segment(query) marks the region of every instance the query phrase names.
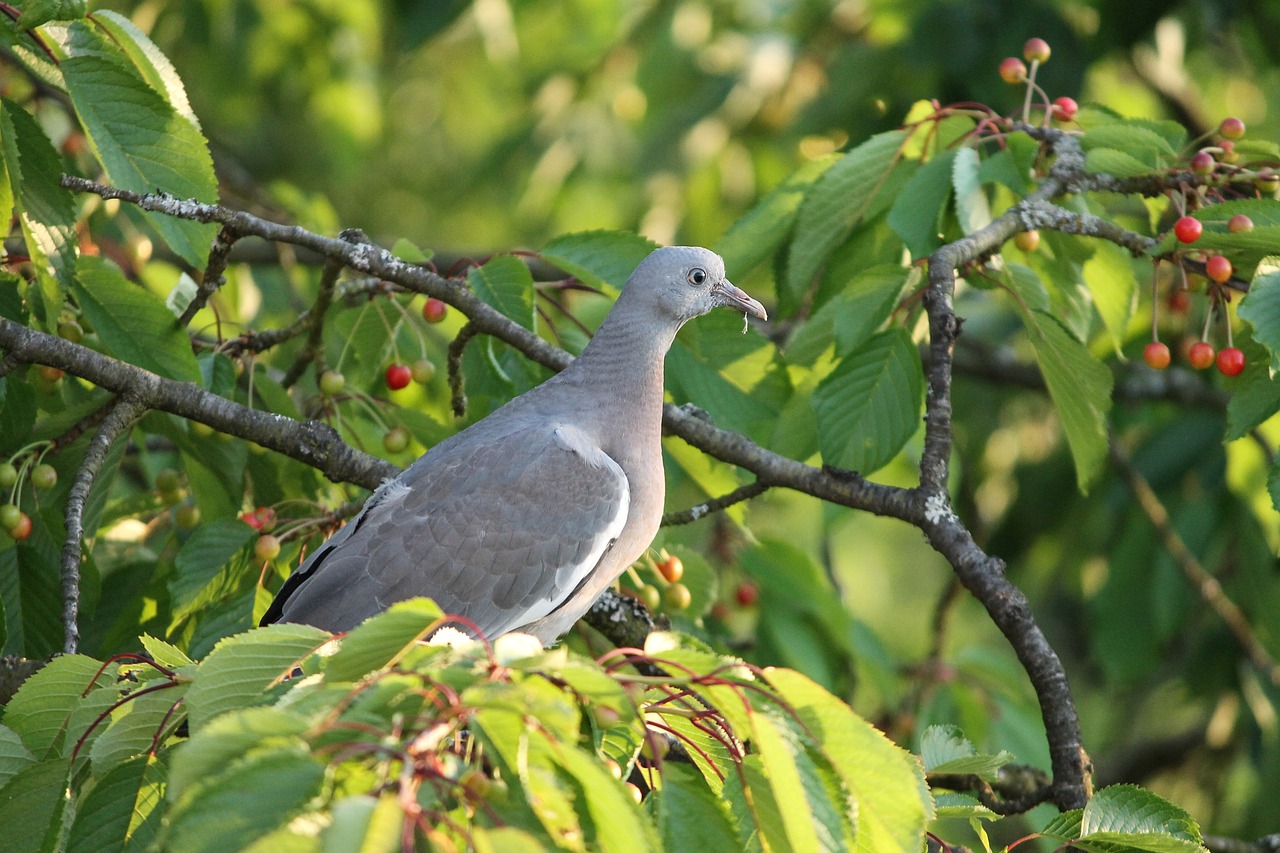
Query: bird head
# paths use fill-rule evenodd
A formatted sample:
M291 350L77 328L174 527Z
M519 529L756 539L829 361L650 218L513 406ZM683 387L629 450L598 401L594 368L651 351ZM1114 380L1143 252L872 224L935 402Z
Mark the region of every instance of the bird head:
M681 323L720 307L726 307L767 320L767 312L761 304L726 279L723 259L714 252L700 247L673 246L655 250L633 271L624 291L655 302L658 310Z

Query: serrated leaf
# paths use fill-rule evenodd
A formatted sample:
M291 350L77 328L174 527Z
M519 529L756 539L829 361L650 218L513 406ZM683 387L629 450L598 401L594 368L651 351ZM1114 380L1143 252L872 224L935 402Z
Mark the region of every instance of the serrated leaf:
M1127 152L1110 148L1098 148L1088 152L1085 162L1085 168L1088 173L1105 174L1120 178L1137 177L1151 173L1156 167L1143 162Z
M1021 302L1024 307L1031 310L1048 312L1051 306L1051 301L1047 290L1039 275L1031 268L1019 263L1007 262L1001 274L1001 279Z
M891 741L880 731L857 715L845 704L805 676L791 670L772 668L765 670L766 677L800 719L815 745L829 761L857 804L856 850L872 853L914 853L922 848L925 823L933 817L932 801L918 761Z
M116 266L99 257L81 256L73 286L78 303L110 353L115 357L175 381L200 382L200 372L187 335L160 299L137 285L127 281Z
M821 382L813 392L812 401L817 419L821 452L825 463L869 474L886 465L916 432L920 425L920 413L923 400L923 377L918 355L906 331L892 329L873 336L863 346L846 356L837 368Z
M995 754L979 754L971 742L966 738L958 727L949 725L934 725L928 727L921 739L920 753L926 770L931 773L948 774L978 775L988 779L993 778L999 769L1012 761L1014 757L1005 750Z
M1224 439L1229 442L1242 437L1280 411L1280 376L1271 375L1270 362L1267 352L1259 345L1250 341L1239 341L1239 345L1246 355L1246 367L1244 373L1232 382L1232 393L1227 406L1227 427Z
M770 711L759 710L752 715L751 745L761 759L761 767L768 781L780 815L789 850L844 851L850 849L851 821L856 816L856 807L851 810L847 804L832 803L814 769L793 731Z
M145 194L161 190L179 198L211 203L217 200L217 187L207 143L195 125L148 85L124 56L87 25L77 21L69 27L68 57L60 63L71 100L88 140L114 185ZM192 222L156 213L146 213L150 222L177 254L196 267L204 266L217 225Z
M651 794L653 811L666 850L695 850L701 853L740 853L741 849L729 818L727 804L709 788L692 768L682 764L668 763L662 769L662 786Z
M1055 405L1075 463L1078 486L1084 494L1100 472L1107 453L1107 419L1111 404L1112 373L1099 361L1053 317L1040 311L1022 312L1024 325L1035 352L1051 398Z
M952 169L957 150L947 150L921 166L906 183L887 215L886 222L903 240L908 250L915 259L926 257L942 243L939 234L939 223L952 190Z
M1093 256L1084 263L1082 276L1092 296L1096 308L1118 351L1127 336L1128 326L1136 310L1138 289L1137 282L1128 252L1113 243L1105 241L1098 241Z
M541 256L585 283L597 287L608 285L617 290L621 289L636 266L658 246L651 241L631 232L609 231L602 230L571 234L556 238L542 250Z
M594 831L590 840L590 849L615 853L643 852L656 849L649 825L643 820L621 781L615 780L598 760L575 748L564 747L553 752L556 761L578 784L581 798L585 799L585 810L581 804L577 809L589 815Z
M994 821L999 820L1002 816L983 805L973 796L956 792L940 791L934 793L937 819L957 819Z
M77 801L76 813L67 842L66 853L99 853L124 850L131 840L140 848L144 846L136 836L142 825L158 819L157 807L162 804L163 770L154 756L140 755L103 773L95 773L96 780L92 788Z
M1174 148L1164 136L1151 129L1129 123L1114 123L1090 129L1081 137L1081 144L1085 151L1106 148L1130 152L1145 162L1157 164L1161 158L1173 157L1176 153Z
M0 790L0 826L6 827L4 846L6 853L43 853L54 848L53 842L58 837L67 800L71 762L64 758L31 765L18 773Z
M218 643L198 668L186 698L191 731L197 732L221 713L257 704L264 700L263 691L272 684L285 677L305 658L330 639L329 633L310 626L291 624L273 624L263 628L228 637Z
M992 217L988 198L981 182L979 156L976 150L967 146L958 150L952 164L952 182L955 194L956 214L964 234L972 234L990 224Z
M324 670L327 678L334 681L353 681L373 671L392 664L423 639L443 617L441 609L430 599L416 598L397 602L385 611L367 619L342 639L339 650L324 661Z
M64 21L78 19L84 17L87 11L87 0L31 0L23 5L23 9L16 22L18 28L24 30L32 29L50 21Z
M1039 151L1039 144L1029 136L1024 134L1012 134L1005 139L1005 147L984 158L978 172L979 180L984 184L997 183L1002 184L1020 195L1025 195L1032 185L1032 170Z
M409 263L416 264L425 264L434 256L434 252L430 250L424 250L406 238L401 237L396 240L391 248L391 253L397 257Z
M840 158L836 155L831 155L806 162L780 184L765 194L750 211L736 221L712 248L725 259L727 277L732 281L742 278L775 252L789 236L803 200L816 180Z
M90 750L90 758L96 775L104 775L114 767L132 757L146 754L162 741L163 728L176 723L180 715L175 717L174 708L186 691L186 684L178 683L161 687L162 682L152 686L152 691L129 699L116 709L108 725L104 722L101 726L104 730L95 739Z
M788 255L787 271L782 284L793 301L806 291L832 252L872 210L890 171L899 158L907 133L901 130L877 134L845 154L820 177L801 205Z
M53 332L76 265L75 206L71 195L58 184L62 163L56 151L34 118L13 101L0 98L0 146L3 150L3 164L10 189L9 198L19 216L23 236L37 275L35 286L28 291L32 312L45 331Z
M301 736L308 728L310 723L303 716L275 707L255 707L227 713L213 720L174 751L169 780L169 800L175 802L189 796L197 796L202 782L224 772L239 759L263 750L300 749L305 746Z
M314 757L296 750L278 750L264 754L252 756L236 765L236 772L223 774L198 787L198 796L185 797L170 813L169 831L166 848L194 853L216 853L243 849L254 841L288 822L319 789L325 777L325 765Z
M0 789L4 786L14 775L29 765L35 762L35 758L30 751L23 743L19 734L7 726L0 725Z
M92 23L108 33L113 43L121 49L151 88L164 97L173 109L199 130L200 124L190 105L185 89L171 61L132 21L120 14L108 9L98 9L94 14Z
M1271 374L1280 373L1280 270L1272 270L1254 277L1250 290L1237 309L1238 316L1251 326L1253 339L1267 348L1270 354Z
M104 687L111 684L110 676L102 672L102 663L84 655L72 654L55 658L26 680L5 708L3 723L21 736L24 745L39 759L53 751L70 725L72 716L82 703L82 696L94 686Z
M471 268L467 274L468 283L481 299L517 324L529 330L535 330L535 318L532 275L524 262L512 255L497 255L480 267Z
M827 302L797 330L785 346L784 353L790 364L811 364L835 342L837 355L846 355L861 346L888 319L896 305L908 280L909 271L899 266L881 265L865 270L847 284L840 294Z
M1190 847L1152 847L1148 845L1137 845L1138 849L1151 850L1174 849L1201 849L1202 840L1198 825L1187 812L1166 800L1136 785L1111 785L1094 794L1085 807L1080 823L1080 838L1102 840L1097 837L1104 833L1128 836L1123 843L1134 844L1142 835L1160 835L1170 840L1188 842Z
M175 611L182 611L191 604L229 561L257 535L251 526L240 520L224 518L205 523L198 527L183 544L174 560L174 572L169 581L169 590Z

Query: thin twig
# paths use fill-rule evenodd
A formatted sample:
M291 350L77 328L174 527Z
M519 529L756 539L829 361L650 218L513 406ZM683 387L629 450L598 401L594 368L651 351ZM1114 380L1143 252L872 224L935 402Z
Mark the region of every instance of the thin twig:
M739 503L749 500L762 494L770 488L766 483L759 480L752 483L744 485L722 496L710 499L700 504L685 509L664 514L661 522L662 526L676 526L690 523Z

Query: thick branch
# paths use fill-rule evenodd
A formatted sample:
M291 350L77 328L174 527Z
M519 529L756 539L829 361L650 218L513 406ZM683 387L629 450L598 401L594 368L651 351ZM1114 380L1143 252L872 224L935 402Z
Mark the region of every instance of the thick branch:
M83 512L93 483L112 445L129 430L146 409L134 396L126 395L115 400L101 425L93 437L76 473L68 494L65 516L66 535L61 558L61 578L63 594L64 653L73 655L77 650L79 637L78 620L81 550L83 534Z
M354 483L371 489L399 470L395 465L347 446L329 425L316 421L298 422L286 417L253 409L211 393L192 383L173 381L57 337L39 332L0 316L0 345L8 357L23 362L51 365L116 393L132 395L143 407L170 412L257 443L316 468L333 481Z

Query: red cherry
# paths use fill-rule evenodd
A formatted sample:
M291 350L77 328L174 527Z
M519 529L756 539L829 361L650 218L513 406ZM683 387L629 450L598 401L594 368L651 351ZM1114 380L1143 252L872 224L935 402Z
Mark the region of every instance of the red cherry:
M1023 61L1015 57L1008 57L1001 62L999 68L999 73L1001 77L1006 83L1015 84L1025 81L1027 78L1027 69Z
M735 599L740 606L745 607L750 607L755 605L758 599L759 595L758 589L754 583L750 581L744 581L735 589Z
M1233 347L1226 347L1217 354L1217 362L1218 370L1224 375L1230 377L1238 376L1244 369L1246 361L1244 353L1240 349Z
M1190 304L1190 298L1186 289L1180 288L1170 292L1166 299L1166 304L1169 310L1175 313L1184 314L1189 310Z
M1187 353L1187 357L1189 362L1195 369L1202 370L1207 368L1214 363L1215 357L1215 352L1213 346L1207 342L1200 341L1191 345Z
M1198 152L1191 158L1190 165L1191 170L1196 174L1205 175L1211 174L1216 166L1216 162L1211 153L1203 150Z
M1236 214L1229 219L1227 225L1228 231L1232 233L1239 233L1252 231L1254 227L1254 223L1252 222L1251 218L1244 214Z
M16 525L8 530L9 535L16 541L24 541L29 537L32 531L32 522L30 517L26 513L22 513Z
M659 561L656 565L658 572L670 583L675 583L681 580L683 573L683 564L679 557L673 556L668 556L665 560Z
M1056 99L1053 103L1053 117L1059 121L1066 122L1073 121L1078 111L1078 104L1073 98L1063 96Z
M448 305L441 300L434 298L428 298L425 303L422 310L424 319L429 323L438 323L443 320L447 312Z
M1223 283L1230 279L1233 272L1233 268L1230 262L1225 256L1219 255L1214 255L1207 259L1205 265L1206 275L1215 282Z
M1043 63L1049 59L1051 51L1048 43L1043 38L1033 37L1025 42L1023 50L1023 55L1028 62L1033 61Z
M412 372L409 366L401 363L393 363L386 369L385 378L387 386L392 390L399 390L404 388L409 385L412 378Z
M1174 225L1174 232L1178 240L1184 244L1188 244L1196 241L1202 234L1203 226L1201 222L1193 217L1189 216L1183 216L1176 221Z
M1152 368L1158 370L1163 370L1169 366L1171 358L1170 352L1168 348L1164 343L1156 341L1152 341L1145 346L1143 353L1144 361Z
M1219 134L1229 140L1236 140L1241 138L1245 135L1246 127L1243 121L1236 117L1229 117L1223 119L1218 128Z

